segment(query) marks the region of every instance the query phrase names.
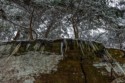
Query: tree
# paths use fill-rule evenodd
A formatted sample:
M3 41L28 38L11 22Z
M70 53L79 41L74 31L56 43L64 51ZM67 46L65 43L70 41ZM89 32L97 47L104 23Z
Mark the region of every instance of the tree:
M40 1L36 0L22 0L24 1L18 0L1 0L2 9L1 10L1 18L7 25L11 26L11 30L9 27L8 31L11 31L11 37L8 39L12 39L15 35L16 38L15 32L18 32L18 30L20 31L21 37L16 39L26 39L27 35L29 35L29 39L36 39L33 37L35 33L38 37L39 38L60 38L62 34L64 37L68 37L69 33L72 33L71 31L69 32L69 30L73 30L74 36L75 39L88 37L86 33L90 34L91 32L88 30L96 30L99 28L110 31L116 30L118 31L123 29L125 28L117 28L120 26L119 24L122 18L123 20L124 18L124 7L119 6L121 5L124 6L124 1L118 3L117 7L113 7L109 5L110 3L109 1L105 0L55 0L49 1L44 0ZM26 34L22 34L23 33L24 33L27 32ZM23 38L22 35L24 36ZM3 15L2 13L3 11Z

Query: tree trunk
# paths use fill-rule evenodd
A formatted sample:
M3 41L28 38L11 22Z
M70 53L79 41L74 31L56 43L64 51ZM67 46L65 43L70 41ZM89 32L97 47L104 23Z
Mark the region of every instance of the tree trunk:
M30 22L29 29L29 40L33 40L32 28L32 24L33 18L34 8L31 14Z
M49 33L51 29L51 27L48 27L45 33L45 38L48 38Z
M79 37L79 33L76 20L78 20L74 18L76 17L72 17L72 24L74 31L75 39L78 39Z
M53 19L50 24L49 24L45 33L45 36L43 37L48 38L48 36L51 30L54 23L55 23L55 19L53 17Z

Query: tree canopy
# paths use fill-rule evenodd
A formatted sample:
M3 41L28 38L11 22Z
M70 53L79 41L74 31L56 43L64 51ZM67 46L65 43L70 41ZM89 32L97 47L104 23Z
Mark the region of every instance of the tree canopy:
M119 1L111 0L0 0L0 39L3 40L25 40L27 39L32 40L40 38L47 38L51 39L60 38L70 38L95 40L103 43L105 42L109 42L106 44L110 45L114 44L120 44L124 43L124 33L125 29L124 27L125 17L124 13L125 9L125 1L123 0Z

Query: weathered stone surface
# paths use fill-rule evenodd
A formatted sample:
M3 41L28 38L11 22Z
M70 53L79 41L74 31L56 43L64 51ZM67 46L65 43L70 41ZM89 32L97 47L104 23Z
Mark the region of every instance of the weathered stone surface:
M0 82L3 83L51 83L109 83L109 76L104 75L96 68L93 65L94 62L99 62L102 58L105 53L105 50L107 50L102 44L94 42L85 41L81 40L65 39L65 42L64 39L50 40L42 40L38 39L40 40L30 41L16 41L4 42L0 47Z
M20 83L25 83L26 81L27 79L27 81L34 78L33 77L33 76L37 76L41 74L42 73L51 73L53 71L57 71L57 65L59 62L63 57L61 55L57 55L52 53L51 52L48 56L47 53L43 53L32 51L30 51L22 55L18 56L11 56L3 58L0 59L0 82L3 83L17 83L19 82L15 82L19 80L21 81ZM32 81L34 81L33 79Z

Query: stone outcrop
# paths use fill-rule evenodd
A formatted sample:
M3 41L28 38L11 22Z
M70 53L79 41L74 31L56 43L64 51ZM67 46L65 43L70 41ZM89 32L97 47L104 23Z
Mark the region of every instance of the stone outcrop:
M103 56L106 55L106 50L107 50L101 43L86 41L81 40L65 39L48 40L42 39L44 40L40 39L39 40L31 41L18 41L2 42L0 46L0 82L3 83L51 83L110 83L111 80L109 75L102 74L102 70L106 71L104 69L104 67L101 71L92 65L96 62L103 60Z

